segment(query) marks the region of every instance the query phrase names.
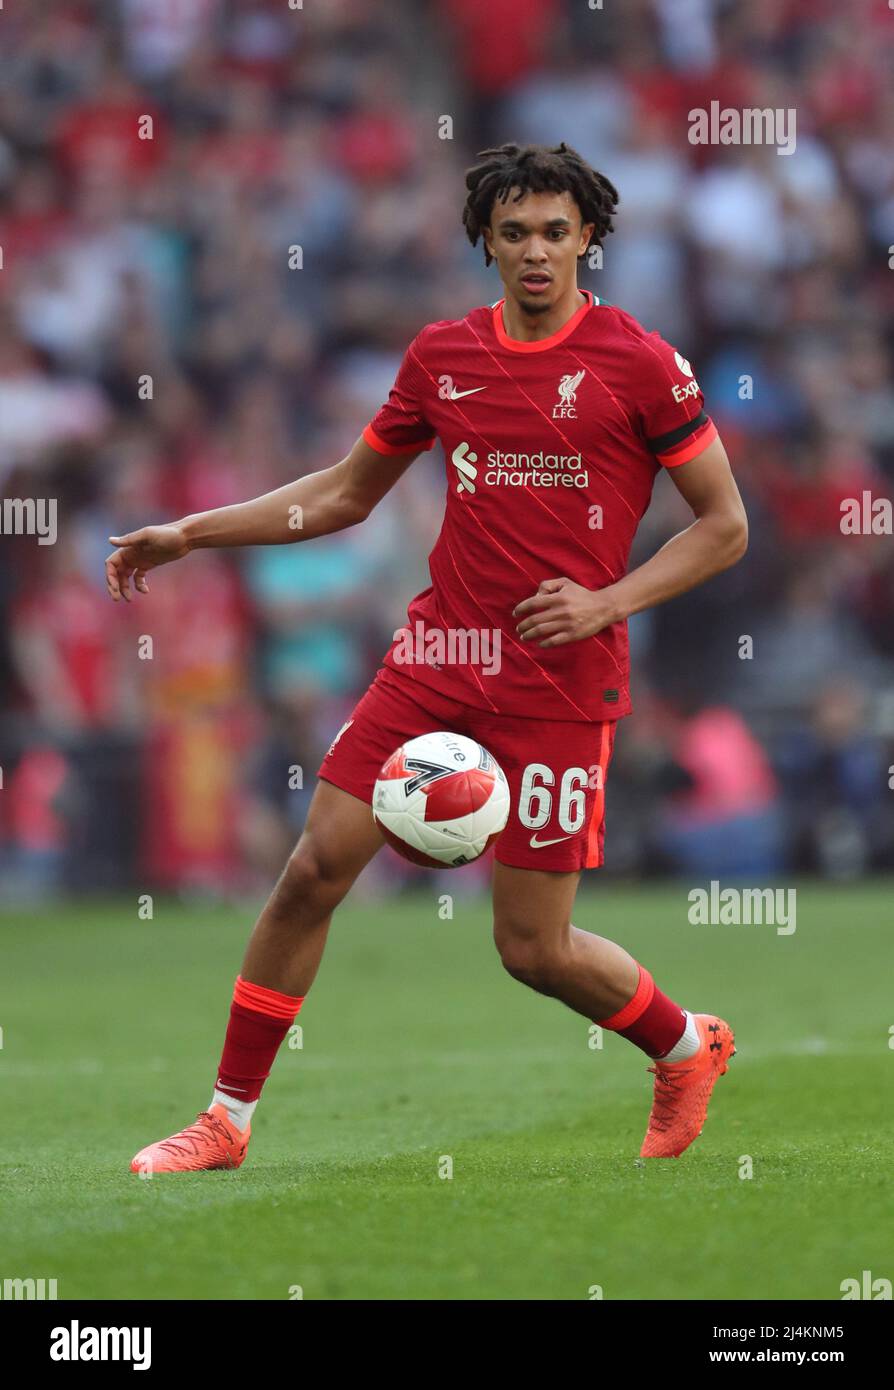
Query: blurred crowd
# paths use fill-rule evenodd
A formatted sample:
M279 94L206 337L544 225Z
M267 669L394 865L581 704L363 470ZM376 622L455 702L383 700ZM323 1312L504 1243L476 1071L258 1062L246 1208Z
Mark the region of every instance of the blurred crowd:
M841 876L894 867L890 765L894 764L894 548L890 534L843 534L842 499L894 496L894 83L894 11L871 0L628 0L602 8L579 0L18 0L0 10L0 498L57 498L58 542L0 533L0 900L130 885L216 893L256 892L277 871L305 816L318 763L422 586L443 503L440 452L422 457L364 527L305 545L199 555L150 579L151 595L124 609L107 601L102 574L110 534L254 496L341 459L387 394L406 344L421 325L499 298L500 281L462 234L463 172L481 148L506 141L570 144L617 185L622 202L601 268L583 268L581 282L659 331L690 358L730 454L751 518L751 546L745 561L705 587L631 622L635 715L624 722L609 777L607 850L610 872L730 876L806 870ZM690 144L689 111L711 105L796 110L797 150ZM660 477L633 556L640 561L691 519L668 480ZM385 885L407 878L390 855Z

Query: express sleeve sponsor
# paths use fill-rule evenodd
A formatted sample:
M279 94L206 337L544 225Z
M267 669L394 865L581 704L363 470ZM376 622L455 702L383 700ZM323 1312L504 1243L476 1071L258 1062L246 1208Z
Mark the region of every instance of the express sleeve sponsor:
M435 441L436 435L430 422L426 419L424 407L424 385L427 380L420 359L420 344L424 330L412 342L406 352L387 400L362 432L362 437L375 451L390 455L411 451L416 452L431 448Z
M677 466L697 456L717 437L716 427L705 411L703 396L689 361L654 332L644 339L637 361L636 375L637 408L641 431L647 446L659 462L666 467Z

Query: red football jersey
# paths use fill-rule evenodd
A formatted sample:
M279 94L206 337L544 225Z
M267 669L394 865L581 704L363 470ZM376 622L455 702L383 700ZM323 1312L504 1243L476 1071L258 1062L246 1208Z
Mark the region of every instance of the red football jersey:
M511 715L592 721L614 720L630 712L627 624L621 621L582 641L545 649L517 638L513 608L535 594L542 580L564 576L593 591L625 575L632 539L650 498L659 465L673 467L699 454L717 435L689 363L656 333L647 332L632 316L584 291L588 300L554 335L533 343L508 338L502 318L503 303L475 308L464 319L427 324L409 345L390 396L362 434L371 447L387 455L429 448L440 438L446 459L446 507L440 535L429 557L432 584L409 604L409 627L399 633L385 658L386 665L471 706Z

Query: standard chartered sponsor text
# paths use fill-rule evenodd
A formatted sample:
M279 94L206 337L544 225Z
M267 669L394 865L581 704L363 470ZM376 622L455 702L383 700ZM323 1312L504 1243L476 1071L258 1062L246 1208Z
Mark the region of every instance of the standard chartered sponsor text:
M582 455L557 455L536 451L532 453L515 453L496 450L485 456L489 467L483 480L490 485L587 488L588 484L588 472L582 465Z

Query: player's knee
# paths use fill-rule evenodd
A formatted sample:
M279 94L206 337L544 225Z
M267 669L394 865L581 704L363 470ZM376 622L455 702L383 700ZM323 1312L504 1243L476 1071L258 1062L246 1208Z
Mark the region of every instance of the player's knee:
M559 972L558 963L554 958L554 954L538 937L515 932L497 921L494 932L495 942L504 968L515 979L538 992L549 995L553 993Z
M309 836L303 836L289 858L277 885L275 896L280 909L290 913L300 909L318 909L322 912L330 911L342 898L350 885L331 858Z

